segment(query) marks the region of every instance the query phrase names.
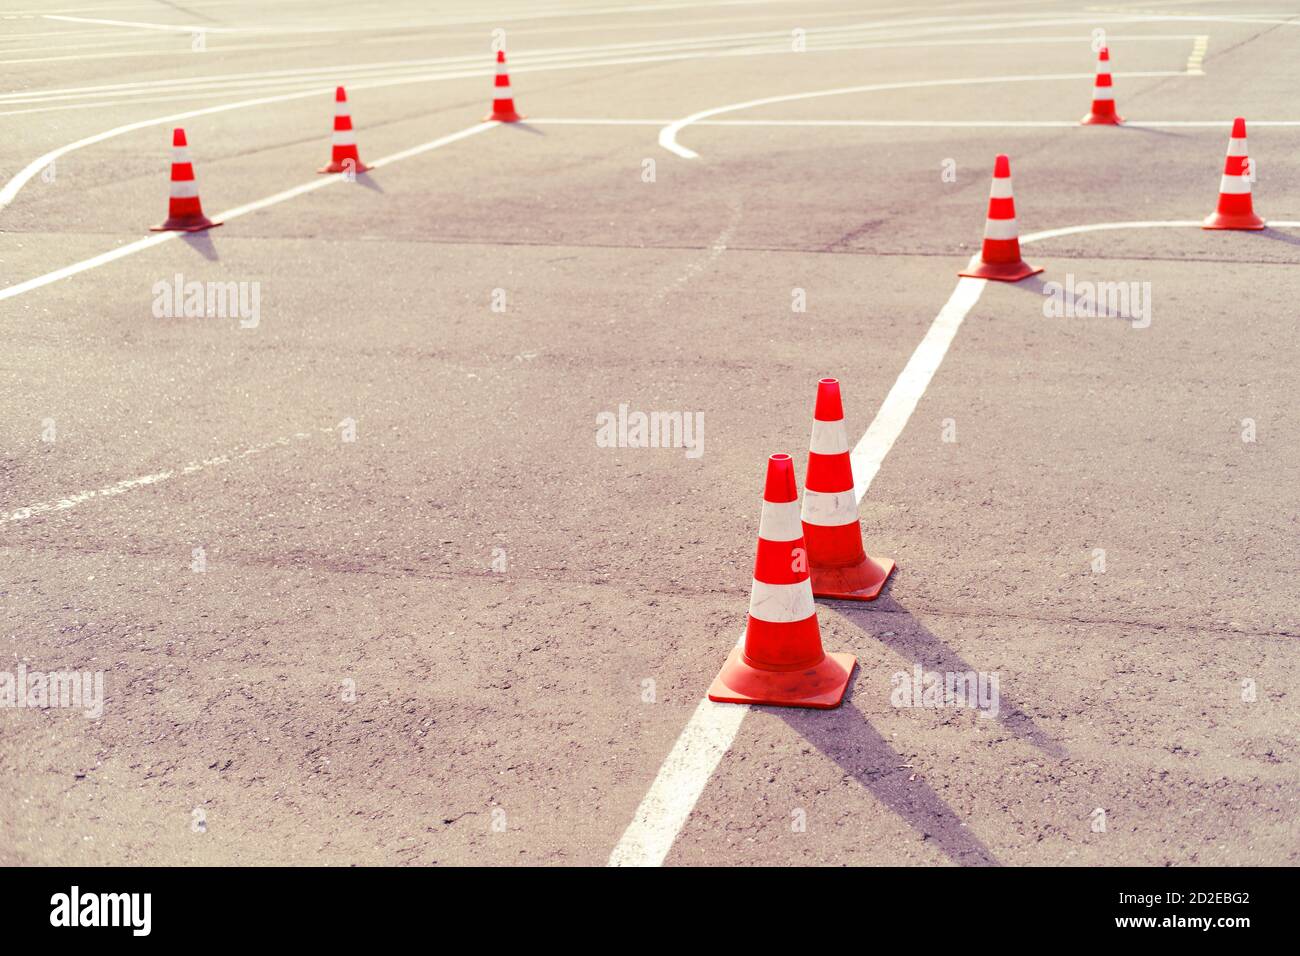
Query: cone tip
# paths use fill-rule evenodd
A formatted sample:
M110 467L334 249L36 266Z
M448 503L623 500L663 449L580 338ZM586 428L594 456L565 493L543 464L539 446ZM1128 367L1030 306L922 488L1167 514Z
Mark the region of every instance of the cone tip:
M173 130L173 147L182 147L187 146L187 141L184 129L178 127Z
M347 98L344 86L338 86L336 89L336 102L345 102Z
M1236 117L1233 122L1231 137L1239 139L1246 138L1246 123L1244 117Z
M496 63L505 63L506 61L504 50L498 49L496 56Z
M764 500L773 503L793 502L797 500L797 494L792 457L784 452L770 455L768 462L764 494Z
M819 380L818 389L814 413L814 419L822 421L833 421L840 420L844 418L839 382L836 378L829 377Z
M1102 46L1099 51L1099 58L1103 60L1109 60L1108 47Z
M998 154L995 160L994 176L997 178L1006 178L1010 176L1009 156L1002 154Z

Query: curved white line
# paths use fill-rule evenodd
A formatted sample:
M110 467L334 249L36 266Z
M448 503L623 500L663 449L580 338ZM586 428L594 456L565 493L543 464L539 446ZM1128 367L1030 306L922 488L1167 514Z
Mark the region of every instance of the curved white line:
M717 120L704 119L691 124L695 126L741 127L913 128L963 129L968 128L1079 128L1079 120L1043 121L1001 120ZM529 125L651 126L662 127L674 122L666 119L552 118L536 118L529 116ZM1125 121L1124 126L1134 128L1230 128L1232 120L1227 119L1200 121ZM1300 120L1252 120L1249 127L1300 127Z
M332 83L327 86L222 104L126 124L56 148L35 159L13 176L0 192L0 211L7 207L29 181L55 161L70 152L131 132L178 121L232 110L284 102L315 96L332 95L336 84ZM524 73L653 62L665 62L702 57L738 55L752 55L777 52L759 50L723 51L711 50L693 52L599 60L566 60L535 66L512 66L516 73ZM475 69L455 72L435 72L397 78L347 83L354 90L381 88L430 81L491 76L494 69Z
M1171 221L1132 221L1092 224L1045 230L1020 236L1020 244L1026 244L1064 236L1099 231L1150 228L1170 228L1201 227L1202 220L1175 220ZM1271 228L1300 228L1300 221L1267 220L1266 225Z
M30 180L62 156L79 149L131 132L178 121L232 110L290 101L315 96L332 95L336 84L331 82L328 86L223 104L130 123L87 137L54 149L35 159L13 176L0 192L0 211L7 207ZM751 51L706 50L660 55L596 59L611 51L598 47L584 53L581 48L573 48L573 56L562 56L566 49L534 56L520 66L511 64L516 73L520 73L669 61L702 57L747 54ZM495 67L447 72L424 73L392 79L351 82L348 87L358 90L378 88L438 80L469 78L493 75ZM343 76L349 75L347 66L337 70ZM684 41L688 47L701 41ZM614 48L630 46L635 44L618 44ZM527 65L541 60L544 65Z
M62 146L48 152L34 160L13 176L0 193L0 211L9 205L27 182L59 158L75 150L134 131L234 109L321 95L334 89L331 87L261 98L183 112L123 125Z
M123 27L138 30L189 33L203 32L208 33L223 33L228 34L244 32L254 32L253 28L237 28L200 25L182 25L164 24L149 22L127 21L48 14L44 14L43 18L48 20L109 26Z
M643 56L583 62L559 62L565 53L572 53L576 57L596 57L620 49L628 50L679 49L713 42L734 40L750 36L759 37L765 34L725 34L702 39L689 38L673 41L647 41L589 47L553 48L539 52L542 59L550 61L547 66L514 66L517 73L563 69L671 61L701 57L787 53L788 49L770 50L751 48L697 51L665 55ZM0 211L7 207L26 183L60 157L75 150L136 130L225 111L288 101L332 93L333 84L328 87L268 96L189 111L121 126L52 150L34 160L17 173L0 192ZM443 73L426 74L383 81L350 84L354 89L377 88L436 80L462 78L489 75L490 70L470 70L451 74ZM833 32L837 35L866 30L896 29L900 21L869 21L862 24L813 30L809 33ZM989 25L964 24L959 27L945 27L944 33L967 29L990 29ZM808 52L827 52L857 48L845 45L825 48L813 47ZM1059 18L1054 21L1046 21L1051 25L1063 25L1088 21ZM726 110L707 111L679 122L681 126L707 115ZM1165 75L1183 75L1162 73L1142 74L1129 73L1118 76ZM1092 78L1093 74L1076 75L1068 74L1069 79ZM875 39L891 37L890 33L876 33ZM693 158L697 155L687 150L678 154ZM742 104L730 108L737 109L756 104ZM940 21L971 18L936 18ZM664 134L660 133L660 143L664 143ZM348 67L338 71L347 74ZM992 24L993 29L1005 24ZM923 20L902 22L931 22ZM1051 77L1033 77L1040 80ZM907 88L887 86L883 88ZM378 68L372 64L368 69Z
M188 234L177 232L159 232L113 249L107 252L16 284L0 289L0 301L19 296L52 283L81 273ZM216 214L213 219L227 221L333 184L341 179L340 173L317 178L297 186ZM497 122L483 122L414 147L374 160L370 167L376 169L449 144L498 126Z
M658 142L661 147L685 159L699 158L697 153L677 142L677 137L681 130L698 121L725 113L774 104L844 94L908 89L979 85L1013 82L1057 81L1070 80L1074 81L1095 79L1094 73L1069 73L966 78L877 84L873 84L767 97L707 109L675 121L660 131ZM1121 77L1160 77L1187 76L1186 71L1150 71L1112 74Z
M61 98L59 94L77 93L107 95L114 91L152 87L161 87L171 90L196 84L211 85L240 79L299 78L311 75L354 75L364 70L390 71L399 67L441 67L479 63L484 58L477 54L292 69L197 76L192 78L129 82L22 92L0 95L0 100L26 102L49 98ZM777 46L773 52L790 53L788 31L744 32L579 46L547 47L529 51L511 62L517 68L526 63L620 54L638 54L673 52L713 47L716 51L747 52L756 48L756 43L749 42L743 47L737 46L744 41L772 41ZM1060 42L1083 43L1089 41L1087 36L968 38L944 40L911 41L901 44L875 42L894 34L879 32L882 27L898 21L877 21L835 27L815 28L808 31L809 38L831 40L868 39L873 41L865 46L828 46L816 44L804 52L820 52L830 50L925 45L965 45ZM1195 35L1160 34L1133 37L1141 40L1193 39ZM986 28L971 23L970 29ZM154 55L151 50L141 55Z

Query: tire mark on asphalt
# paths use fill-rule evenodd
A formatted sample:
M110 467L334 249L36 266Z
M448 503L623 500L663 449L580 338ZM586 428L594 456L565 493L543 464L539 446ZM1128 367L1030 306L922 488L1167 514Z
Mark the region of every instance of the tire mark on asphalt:
M332 426L319 428L316 432L299 432L231 453L191 462L173 469L124 480L95 489L85 490L62 498L34 504L6 513L0 513L0 524L21 522L40 515L68 510L93 499L113 497L135 489L161 483L174 477L188 475L222 465L242 460L267 451L313 437L316 433L334 431Z
M702 249L707 253L703 256L693 257L680 274L669 283L656 292L652 300L653 305L660 305L669 295L687 285L710 266L728 249L731 238L740 222L743 212L743 199L736 198L729 203L731 214L724 228L708 247L688 247L692 249Z

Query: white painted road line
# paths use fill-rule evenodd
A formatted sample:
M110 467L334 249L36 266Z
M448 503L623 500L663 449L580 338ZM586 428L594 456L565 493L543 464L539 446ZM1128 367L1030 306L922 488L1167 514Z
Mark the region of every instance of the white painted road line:
M707 699L701 701L676 742L639 807L634 818L611 853L608 864L612 866L658 866L662 864L721 758L730 749L749 706L715 703Z
M655 778L634 817L610 855L608 866L661 866L725 753L732 747L749 705L716 704L705 699L696 709ZM899 437L946 354L965 317L978 302L988 280L962 277L893 385L879 411L851 454L857 500L862 500L889 450ZM1088 232L1127 229L1200 227L1200 221L1142 221L1092 224L1046 230L1020 237L1021 244ZM1268 223L1274 228L1300 228L1300 222L1280 221Z
M1094 73L1071 73L1063 74L1015 75L873 84L767 97L706 109L675 121L661 129L658 141L661 147L684 159L697 159L699 154L677 142L678 134L686 127L717 115L779 103L784 103L821 97L859 93L956 86L968 86L1018 82L1073 81L1095 80ZM1172 77L1189 75L1184 71L1155 71L1149 72L1115 73L1116 77Z
M91 258L61 268L49 273L0 289L0 301L19 296L33 290L98 267L179 237L189 233L167 232L152 235ZM252 212L267 208L335 183L342 179L342 173L319 178L252 202L215 214L212 218L226 222ZM373 161L372 168L379 168L445 146L495 127L497 123L485 122Z
M211 114L333 94L337 83L181 112L122 125L51 150L27 164L0 191L0 211L10 204L26 183L60 157L68 153L129 132ZM265 76L281 75L291 86L311 82L308 76L333 71L352 91L492 75L489 69L465 69L448 72L403 73L406 68L445 62L441 60L414 60L289 71L270 71ZM521 73L684 60L695 58L783 54L785 49L717 49L611 59L572 59L604 56L608 47L588 48L563 48L550 52L542 51L511 64L515 73ZM156 97L142 102L162 102L190 98L208 82L241 84L241 80L263 74L248 73L177 81L151 81L133 84L114 84L92 88L75 88L32 93L0 95L0 101L23 102L35 98L45 100L55 94L89 92L99 95L119 88L127 97L143 92L142 87L177 85L186 89L185 95ZM97 108L120 105L125 101L37 106L32 109L0 111L0 116L72 109ZM674 49L669 43L649 44L649 48ZM455 57L444 60L448 66L467 58ZM679 45L698 46L698 41L679 41ZM368 73L365 79L354 78L361 71ZM842 46L833 49L856 49L860 46ZM1150 74L1115 74L1129 76Z
M1136 221L1090 224L1045 230L1021 236L1019 241L1022 245L1065 236L1100 231L1126 230L1160 228L1201 228L1202 220L1176 220L1174 221ZM1274 220L1266 220L1266 227L1271 228L1300 228L1300 221Z
M797 120L762 119L758 120L700 120L690 125L716 127L797 127L931 128L948 129L971 128L1080 128L1078 119L1053 121L997 120L837 120L831 119ZM529 118L528 123L535 126L546 125L635 126L660 127L671 124L673 120L651 119L565 118ZM1231 128L1231 118L1199 121L1177 120L1124 121L1124 126L1135 128ZM1300 120L1252 120L1250 127L1300 127Z
M850 458L854 479L855 495L859 504L866 494L884 459L902 432L942 361L966 315L979 299L987 280L962 277L947 302L940 311L895 382L868 429L853 449Z
M713 703L706 698L700 703L669 754L607 862L612 866L660 866L724 754L731 748L749 706ZM963 278L900 374L868 430L852 452L856 495L860 502L884 458L901 433L947 351L965 315L978 300L986 280Z
M92 499L110 497L138 488L160 483L178 475L186 475L249 457L277 447L285 446L295 441L312 437L312 432L297 433L232 453L189 463L178 468L117 482L97 489L87 490L52 501L38 503L7 513L0 513L0 524L21 522L40 515L67 510ZM317 433L334 431L332 427L317 428Z
M231 33L248 32L235 28L195 25L191 26L148 22L127 21L48 14L44 14L43 18L49 20L106 26L122 27L136 30L174 32L189 34L198 33Z

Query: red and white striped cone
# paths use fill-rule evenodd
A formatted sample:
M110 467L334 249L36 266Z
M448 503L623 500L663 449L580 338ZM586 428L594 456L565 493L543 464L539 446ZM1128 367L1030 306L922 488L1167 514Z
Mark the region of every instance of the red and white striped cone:
M716 702L756 704L829 709L840 705L857 660L848 653L826 654L823 650L809 575L792 459L784 453L769 457L747 626L743 646L734 647L708 691L709 699Z
M1021 257L1008 156L999 154L996 158L991 188L986 226L981 255L972 258L965 271L959 272L959 276L1014 282L1044 270L1025 263Z
M1239 117L1234 119L1232 131L1228 147L1216 211L1203 221L1204 229L1261 230L1267 227L1265 222L1254 213L1251 189L1252 169L1248 154L1246 127L1244 118Z
M505 54L503 50L498 50L496 60L496 71L491 114L485 117L487 121L510 122L517 122L523 119L522 115L518 114L515 109L511 85L507 70Z
M1121 125L1123 120L1116 112L1113 94L1113 85L1110 67L1108 49L1103 46L1098 55L1092 101L1090 112L1081 120L1081 125Z
M349 107L344 86L336 87L335 110L330 163L318 170L319 173L328 174L348 172L355 173L365 172L371 168L360 161L355 139Z
M195 232L221 225L221 221L209 220L203 213L188 149L186 135L182 128L175 128L173 132L173 151L170 181L169 214L164 223L151 227L151 231L176 231Z
M802 507L802 526L806 542L812 590L815 597L867 601L876 599L896 564L890 558L872 558L864 549L839 385L835 378L819 380Z

